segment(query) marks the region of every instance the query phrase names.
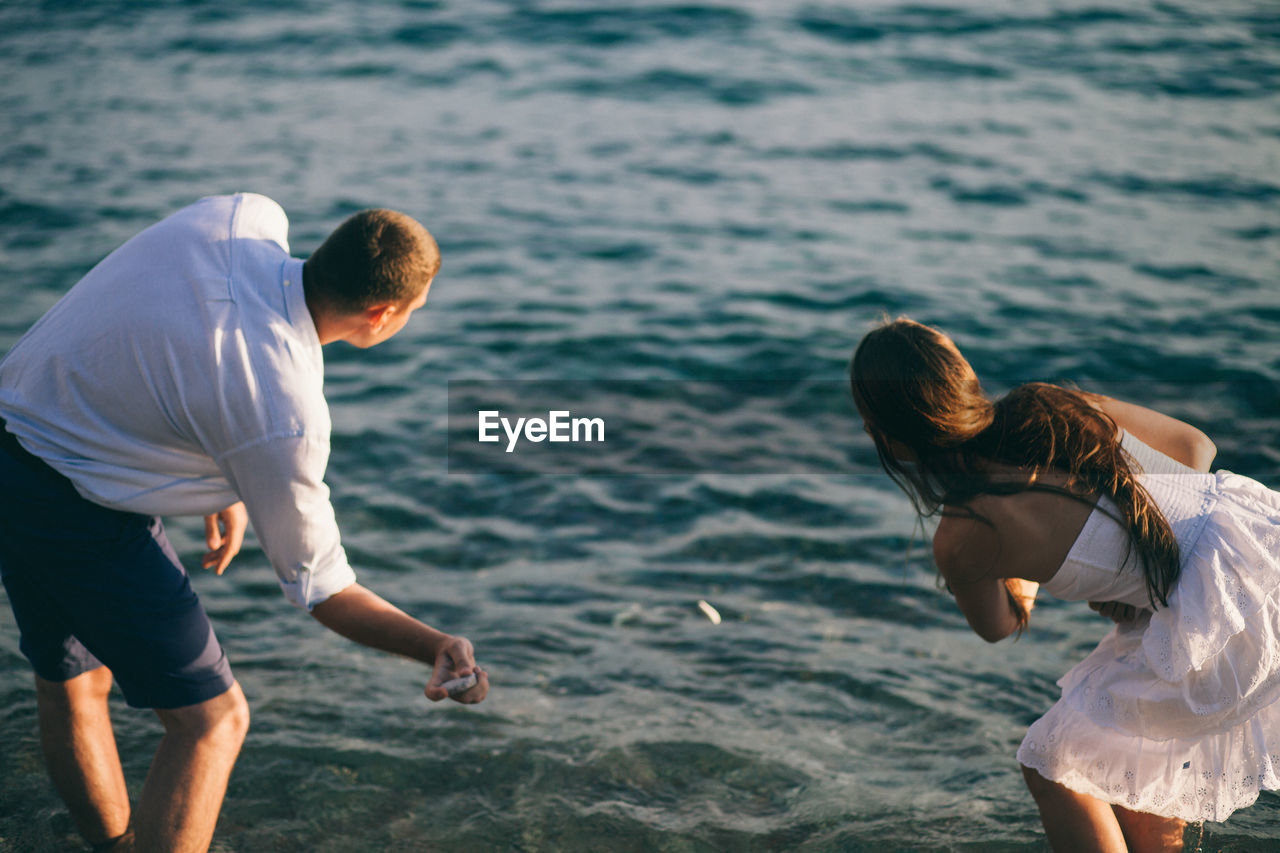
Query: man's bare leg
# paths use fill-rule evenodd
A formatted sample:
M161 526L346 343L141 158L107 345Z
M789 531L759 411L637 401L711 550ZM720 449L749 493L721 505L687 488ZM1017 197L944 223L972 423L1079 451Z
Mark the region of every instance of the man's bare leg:
M1174 818L1167 818L1147 813L1131 811L1115 805L1113 809L1131 853L1175 853L1184 849L1183 841L1187 822Z
M1110 805L1090 796L1078 793L1046 778L1033 769L1023 766L1023 775L1038 806L1049 843L1053 850L1062 853L1124 853L1128 850L1125 839L1115 813Z
M54 682L35 677L41 742L47 768L55 787L65 803L81 835L93 846L103 845L126 834L130 818L130 804L109 714L107 698L113 682L112 673L105 667L100 667L63 682Z
M203 703L181 708L155 710L166 730L153 761L133 818L134 845L137 851L163 851L175 853L203 853L209 847L231 772L248 729L249 709L239 684L234 682L228 691Z

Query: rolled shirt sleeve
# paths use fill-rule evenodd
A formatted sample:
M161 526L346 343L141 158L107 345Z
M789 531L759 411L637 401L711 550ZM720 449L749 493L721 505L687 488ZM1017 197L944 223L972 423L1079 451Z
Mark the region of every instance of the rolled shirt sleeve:
M354 583L357 577L348 562L327 487L323 480L328 458L328 438L305 434L268 438L226 453L217 461L231 485L244 502L252 527L279 579L284 594L292 603L308 610Z

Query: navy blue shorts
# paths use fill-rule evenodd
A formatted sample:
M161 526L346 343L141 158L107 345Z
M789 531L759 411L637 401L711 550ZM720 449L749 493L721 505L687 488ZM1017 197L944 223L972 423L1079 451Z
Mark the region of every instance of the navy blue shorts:
M108 509L80 497L71 482L19 446L0 421L0 572L21 634L20 647L39 677L59 683L106 664L131 707L176 708L201 703L226 691L234 683L228 660L158 518Z

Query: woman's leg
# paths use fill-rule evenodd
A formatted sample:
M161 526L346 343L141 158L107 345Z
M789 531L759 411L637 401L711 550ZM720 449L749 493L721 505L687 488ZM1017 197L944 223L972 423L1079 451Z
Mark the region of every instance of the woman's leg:
M1033 769L1023 766L1023 773L1028 787L1039 808L1042 820L1050 846L1059 853L1124 853L1128 850L1124 833L1110 804L1077 792L1049 780Z
M1174 818L1167 818L1147 813L1131 811L1118 806L1112 806L1131 853L1173 853L1183 850L1183 840L1187 822Z

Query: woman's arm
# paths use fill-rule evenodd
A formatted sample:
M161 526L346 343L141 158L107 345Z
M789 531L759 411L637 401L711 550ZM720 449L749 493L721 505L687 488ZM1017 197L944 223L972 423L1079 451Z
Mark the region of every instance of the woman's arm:
M995 555L1001 552L997 530L977 519L956 516L944 517L934 537L935 561L958 605L972 629L986 641L994 643L1020 630L1023 624L1022 615L1013 602L1029 615L1034 605L1039 583L1022 579L998 577L992 567Z
M1152 448L1181 463L1199 471L1208 472L1216 455L1216 446L1202 431L1186 423L1148 408L1095 394L1087 394L1090 402L1114 420L1118 426Z

